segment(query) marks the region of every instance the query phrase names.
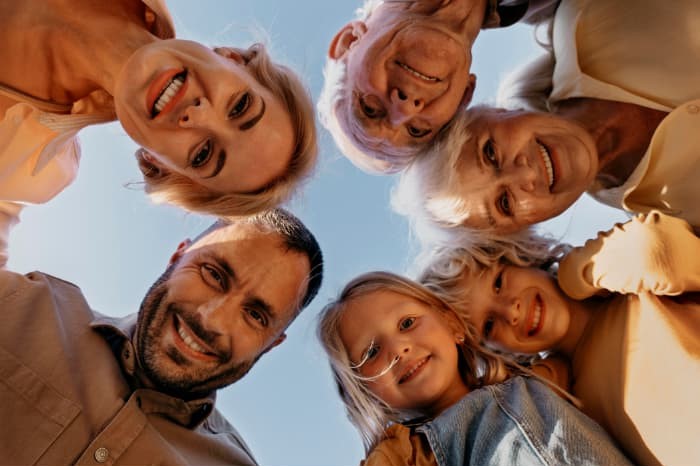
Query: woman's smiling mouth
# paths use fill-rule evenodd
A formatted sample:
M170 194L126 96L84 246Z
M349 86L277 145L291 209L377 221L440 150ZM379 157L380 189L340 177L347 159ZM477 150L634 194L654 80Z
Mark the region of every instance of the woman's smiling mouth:
M148 106L152 118L156 118L160 114L168 111L183 97L187 87L187 70L185 69L174 74L167 72L158 77L151 86L148 93Z

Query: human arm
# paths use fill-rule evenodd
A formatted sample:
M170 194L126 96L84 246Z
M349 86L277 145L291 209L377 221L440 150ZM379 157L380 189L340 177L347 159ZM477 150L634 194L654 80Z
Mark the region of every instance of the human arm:
M700 241L686 221L655 211L645 214L641 214L624 224L618 224L608 232L600 232L596 239L591 239L582 247L575 248L560 263L558 278L561 289L574 299L584 299L605 290L624 294L648 291L660 295L677 295L687 291L700 291Z

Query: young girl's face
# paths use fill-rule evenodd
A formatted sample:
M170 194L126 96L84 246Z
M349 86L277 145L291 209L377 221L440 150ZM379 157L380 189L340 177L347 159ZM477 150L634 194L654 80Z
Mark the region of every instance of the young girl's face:
M377 377L367 383L369 389L394 409L415 410L428 415L435 415L456 402L467 393L468 389L459 374L457 339L465 332L461 331L456 317L452 318L446 313L438 311L419 301L395 292L381 290L350 300L340 321L339 331L342 342L348 352L351 362L362 377Z
M535 268L525 268L499 264L491 268L467 274L463 278L465 289L469 290L465 307L469 319L489 346L503 351L521 353L533 353L556 348L569 330L570 320L570 299L561 290L554 279L545 271Z

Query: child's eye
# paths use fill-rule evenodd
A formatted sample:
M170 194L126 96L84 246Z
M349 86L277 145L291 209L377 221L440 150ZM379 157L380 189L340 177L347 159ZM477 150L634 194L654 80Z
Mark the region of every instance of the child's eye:
M366 361L371 359L375 357L378 353L379 352L379 348L376 344L372 343L367 349L363 355L362 359Z
M503 270L500 270L496 275L494 279L493 286L494 291L498 294L501 290L503 282Z
M495 322L493 318L489 316L484 323L482 330L482 335L484 340L488 340L491 335L492 334Z
M401 330L406 330L412 327L415 322L416 318L414 317L409 317L402 319L399 324L400 331Z
M496 168L499 168L499 163L496 155L495 144L492 139L487 140L482 149L483 156L489 164Z

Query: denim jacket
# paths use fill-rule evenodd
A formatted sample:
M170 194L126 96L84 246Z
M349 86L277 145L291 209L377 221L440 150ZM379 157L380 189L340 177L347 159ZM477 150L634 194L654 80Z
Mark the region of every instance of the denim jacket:
M503 383L488 386L472 392L434 419L415 429L426 436L439 466L496 465L543 465L552 466L573 465L580 466L589 465L614 466L631 464L615 446L603 429L540 382L532 378L514 377Z

